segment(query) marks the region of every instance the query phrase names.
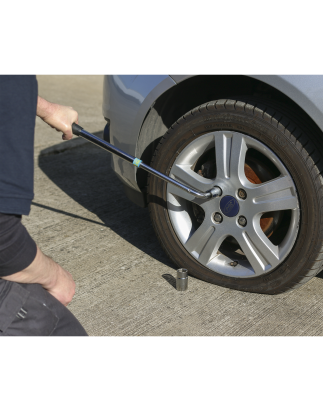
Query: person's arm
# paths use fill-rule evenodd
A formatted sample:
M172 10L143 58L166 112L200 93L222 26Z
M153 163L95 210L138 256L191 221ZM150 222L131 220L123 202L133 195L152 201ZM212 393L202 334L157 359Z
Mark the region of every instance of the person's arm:
M9 281L24 283L36 283L40 285L66 306L73 298L75 291L75 283L71 274L51 259L43 254L41 250L37 247L36 257L28 267L21 271L14 274L3 277L2 278ZM78 113L71 107L51 103L38 96L37 109L37 115L44 121L58 131L63 132L63 139L68 140L73 137L72 128L73 122L78 123Z
M63 132L62 140L67 140L72 139L73 135L72 130L72 125L74 122L78 124L78 114L72 107L51 103L39 96L38 95L37 110L37 115L45 122L58 131Z
M2 278L6 280L21 283L35 283L39 284L63 304L66 306L72 299L75 293L75 283L71 274L50 258L43 254L41 250L37 246L37 253L35 258L29 266L23 270L14 274L3 277Z

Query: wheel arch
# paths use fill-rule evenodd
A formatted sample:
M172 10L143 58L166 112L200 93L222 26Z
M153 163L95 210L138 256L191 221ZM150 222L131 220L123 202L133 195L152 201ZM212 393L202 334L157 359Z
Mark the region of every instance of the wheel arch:
M284 104L298 116L302 117L313 129L323 137L323 99L321 107L319 95L323 94L323 76L255 76L233 75L200 75L196 76L171 76L178 85L169 89L157 98L146 114L139 133L136 149L136 156L142 159L146 164L150 164L155 149L160 139L171 126L183 115L194 108L209 101L218 99L235 98L242 95L276 103ZM136 178L139 187L144 194L147 183L147 173L138 168ZM322 87L322 93L317 92ZM319 88L317 86L319 79Z

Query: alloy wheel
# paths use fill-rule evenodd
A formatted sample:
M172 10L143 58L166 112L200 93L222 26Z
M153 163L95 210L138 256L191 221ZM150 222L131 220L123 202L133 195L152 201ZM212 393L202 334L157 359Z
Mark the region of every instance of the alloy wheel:
M167 184L167 208L174 231L185 249L191 255L201 264L209 269L226 276L247 278L260 276L273 270L285 260L292 249L297 237L300 218L299 200L293 179L280 159L263 143L242 133L224 130L204 134L186 146L177 157L170 170L171 177L202 191L206 191L218 185L222 191L221 197L204 200L196 198L172 185Z

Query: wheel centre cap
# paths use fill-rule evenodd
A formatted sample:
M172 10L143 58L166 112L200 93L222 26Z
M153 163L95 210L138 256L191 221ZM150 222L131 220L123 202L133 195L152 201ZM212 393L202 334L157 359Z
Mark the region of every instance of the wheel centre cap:
M239 213L239 209L240 209L238 201L234 198L234 197L226 195L228 196L223 197L220 202L220 206L221 210L225 216L229 217L233 217L237 215Z

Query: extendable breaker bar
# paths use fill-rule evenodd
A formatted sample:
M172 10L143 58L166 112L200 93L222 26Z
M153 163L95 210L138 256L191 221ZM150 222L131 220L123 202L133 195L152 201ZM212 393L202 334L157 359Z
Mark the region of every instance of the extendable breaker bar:
M135 167L141 168L163 180L169 183L174 185L192 195L198 198L206 199L219 196L223 193L219 187L215 187L210 190L206 192L202 192L198 190L196 190L177 181L158 171L142 162L142 160L132 156L121 150L117 148L111 144L101 139L85 130L80 126L73 122L72 128L73 134L84 138L94 144L116 155L126 161L132 163Z

